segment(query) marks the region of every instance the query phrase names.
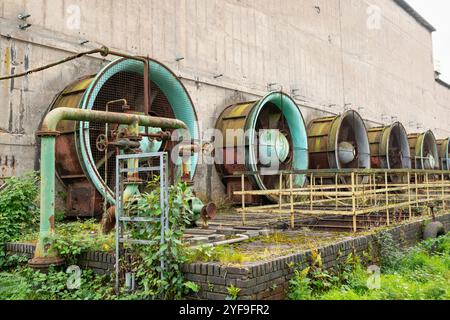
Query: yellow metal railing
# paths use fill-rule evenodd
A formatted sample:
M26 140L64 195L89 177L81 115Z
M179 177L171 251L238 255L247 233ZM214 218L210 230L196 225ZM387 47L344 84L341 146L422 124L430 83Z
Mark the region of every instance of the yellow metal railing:
M353 216L353 231L357 231L357 216L375 213L385 213L387 225L391 225L391 217L395 211L404 210L412 220L414 209L423 209L430 210L431 207L446 209L448 200L450 200L450 171L394 170L309 170L306 171L287 171L279 172L279 188L268 190L245 190L246 178L257 173L236 173L241 176L242 189L233 194L242 197L242 206L238 211L242 216L242 224L247 224L246 215L250 213L254 214L263 213L286 214L290 215L290 226L295 229L295 220L297 215L311 215L315 216L326 215ZM247 206L246 201L246 196L270 196L279 199L277 204L258 206ZM293 185L294 175L305 175L308 179L307 185L299 188Z

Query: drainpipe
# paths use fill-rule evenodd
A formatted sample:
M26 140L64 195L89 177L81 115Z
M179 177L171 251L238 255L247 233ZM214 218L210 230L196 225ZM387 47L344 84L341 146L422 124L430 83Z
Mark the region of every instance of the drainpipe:
M131 114L117 113L68 108L59 108L52 111L45 117L41 129L37 134L41 139L41 161L40 165L41 177L40 221L40 227L39 240L36 249L34 259L30 261L30 265L38 268L44 264L47 265L60 262L58 258L50 256L47 251L45 240L54 233L55 229L55 220L54 216L55 210L55 145L56 137L60 134L57 130L57 126L59 122L64 120L93 122L98 123L112 123L128 125L132 128L141 127L157 127L163 129L188 129L185 123L179 120Z

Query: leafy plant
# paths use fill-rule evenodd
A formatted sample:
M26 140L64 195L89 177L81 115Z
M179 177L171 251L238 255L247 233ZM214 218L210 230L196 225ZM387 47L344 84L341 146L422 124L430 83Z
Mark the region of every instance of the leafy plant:
M241 291L241 289L236 287L236 286L232 284L228 288L227 286L228 295L226 300L229 300L234 301L238 299L239 294Z
M187 260L182 241L184 229L191 224L194 216L190 206L190 201L194 196L191 188L184 183L180 183L169 188L169 196L168 200L169 210L169 217L168 226L164 235L164 243L161 245L161 223L159 218L161 214L159 185L153 185L148 192L130 201L124 212L129 216L134 216L155 218L155 223L149 224L131 224L127 226L127 233L134 239L150 239L152 244L129 247L125 249L132 257L131 262L125 267L136 273L136 282L139 290L135 293L136 297L144 299L178 299L191 292L195 291L200 289L192 283L185 282L181 267ZM164 262L164 268L161 267Z
M399 248L397 244L390 233L384 231L379 234L376 238L377 243L379 248L379 254L382 271L387 271L395 267L399 263L402 258L402 253Z
M331 281L332 285L324 291L324 285L318 286L314 282L318 277L330 282L329 278L312 267L302 271L296 270L290 283L289 298L303 300L311 299L326 300L448 300L450 296L450 262L450 235L423 242L402 255L395 255L392 261L397 261L396 265L392 263L389 268L385 268L380 276L381 288L374 290L368 288L369 275L355 254L349 256L343 264L326 273L337 276L336 281Z
M311 299L312 291L310 287L311 280L307 277L309 273L309 268L300 271L295 269L293 278L289 281L289 289L288 298L291 300L307 300Z
M0 300L95 300L101 300L114 299L115 295L110 284L110 280L108 276L97 276L91 271L82 271L80 288L72 290L68 289L67 285L70 275L64 272L50 269L47 275L28 268L18 269L12 273L0 273Z
M0 268L5 263L5 254L4 247L6 243L14 241L18 239L22 233L34 228L38 225L38 211L36 203L36 199L39 191L37 186L38 182L38 177L36 173L32 173L21 177L13 177L6 180L6 186L0 193Z
M88 220L84 221L79 221L58 225L57 233L50 239L50 244L49 251L57 254L65 259L68 264L75 264L81 254L91 251L106 252L110 252L114 250L115 246L115 242L114 235L103 235L100 231L99 226L95 220Z

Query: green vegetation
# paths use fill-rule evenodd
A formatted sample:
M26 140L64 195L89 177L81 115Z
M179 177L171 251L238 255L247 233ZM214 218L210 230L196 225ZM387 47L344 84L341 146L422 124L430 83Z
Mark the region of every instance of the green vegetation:
M24 233L37 229L39 216L36 200L39 192L38 186L38 178L36 174L32 173L21 178L13 177L6 180L6 185L0 192L0 269L5 262L6 258L4 248L6 243L18 240L20 236Z
M82 270L79 289L68 290L68 283L73 280L73 274L64 272L59 269L51 269L48 274L39 273L26 267L27 258L18 256L5 256L4 244L13 241L36 243L38 236L38 209L35 203L38 193L37 183L38 179L36 173L22 178L13 178L7 181L7 185L0 194L0 299L31 299L60 300L86 299L90 300L103 299L181 299L184 295L200 291L198 285L184 280L181 266L187 259L182 241L184 228L192 223L193 214L190 210L189 202L193 196L192 190L183 182L169 189L169 226L165 236L165 243L160 246L160 220L153 224L135 224L127 227L132 237L138 239L153 239L152 245L126 247L127 252L132 257L125 267L136 274L137 291L131 294L122 291L117 297L113 289L116 275L99 276L90 271ZM50 240L49 251L65 258L67 265L75 264L82 253L90 251L112 252L115 245L114 235L102 235L97 222L92 220L58 223L55 234ZM142 217L160 217L161 211L159 204L159 186L148 186L150 191L134 199L128 208L130 214L135 213ZM165 270L161 269L161 259L165 261ZM163 279L159 276L162 271Z
M313 267L303 270L295 270L295 275L290 282L289 298L295 300L448 300L450 296L450 235L427 241L404 253L400 252L388 234L384 233L379 237L381 270L379 287L370 285L376 284L376 278L374 274L368 273L362 263L356 256L352 255L342 264L334 270L328 271L323 270L320 257L321 256L313 253Z
M301 251L305 251L313 248L325 246L334 242L348 238L353 235L346 233L318 233L314 234L307 230L302 231L286 232L274 232L267 236L262 236L250 239L238 244L213 247L215 248L202 246L197 248L188 250L188 262L216 262L227 265L241 265L246 263L270 259L287 255Z
M0 273L0 300L96 300L113 299L115 298L109 277L105 276L101 277L96 275L91 271L84 271L81 275L81 283L79 289L73 290L68 289L67 284L70 280L72 275L64 272L51 269L47 275L28 268L19 268L11 272L6 272Z
M127 210L130 216L149 217L158 218L154 224L135 224L128 226L133 239L152 239L152 244L130 248L133 257L132 261L126 268L135 272L137 286L141 289L131 297L138 299L179 299L191 292L200 290L195 284L185 281L181 267L187 260L182 240L184 229L192 223L191 219L194 215L190 208L189 202L193 197L192 189L183 182L169 188L169 206L170 210L168 228L164 237L165 243L160 246L161 234L160 235L161 225L159 218L162 210L159 205L160 197L160 191L159 184L155 184L148 189L153 190L137 198ZM161 269L161 260L164 260L165 268ZM163 279L159 278L162 270Z
M231 246L224 246L212 247L204 246L200 246L193 249L187 249L187 262L193 263L196 262L219 262L223 264L231 265L239 265L247 261L247 257L243 254L237 252L236 248Z
M232 285L228 287L227 288L228 293L227 300L234 301L238 299L239 294L241 291L242 290L233 285Z

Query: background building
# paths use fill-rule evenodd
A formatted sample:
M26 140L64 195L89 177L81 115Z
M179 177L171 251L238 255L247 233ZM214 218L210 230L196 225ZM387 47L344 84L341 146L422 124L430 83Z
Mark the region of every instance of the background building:
M328 114L338 114L348 107L359 111L371 126L392 122L393 117L401 121L409 132L433 130L439 139L450 136L450 86L435 77L431 36L434 28L402 0L234 0L32 0L1 0L0 8L0 75L17 73L61 59L68 55L104 45L129 54L146 55L164 63L180 77L191 95L204 129L213 127L219 114L229 105L263 96L269 89L281 89L294 96L301 107L306 121ZM82 76L95 73L107 62L99 57L86 57L52 69L14 80L0 82L0 178L20 174L37 168L38 162L35 133L44 114L56 94L73 81ZM213 167L197 171L195 182L199 191L214 198L223 196L223 187ZM32 15L25 20L18 19L19 14Z

